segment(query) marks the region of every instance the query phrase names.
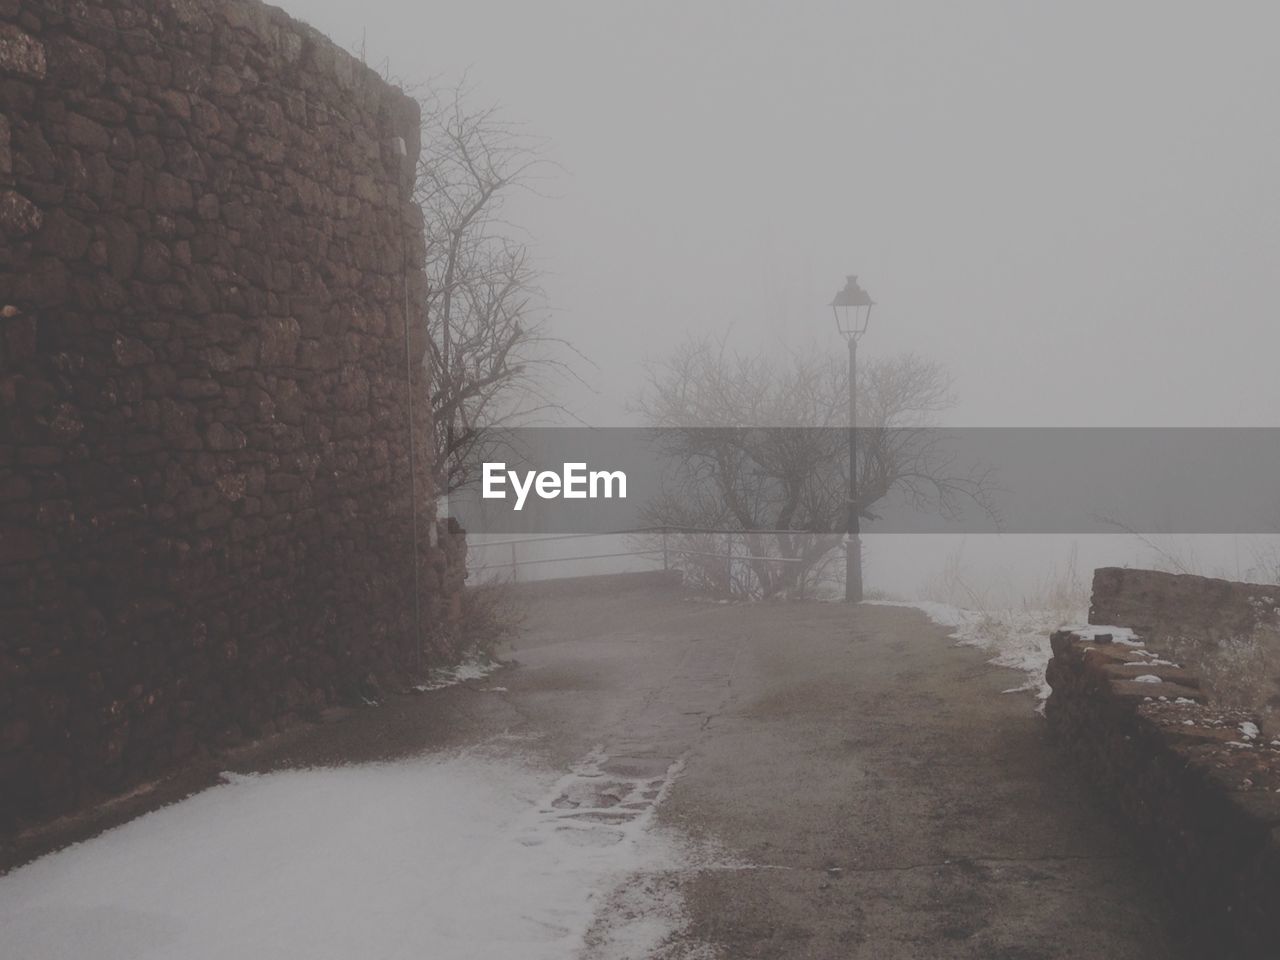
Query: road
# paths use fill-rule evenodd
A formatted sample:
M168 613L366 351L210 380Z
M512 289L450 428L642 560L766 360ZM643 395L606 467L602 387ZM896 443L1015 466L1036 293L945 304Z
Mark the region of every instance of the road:
M0 880L0 892L22 901L31 956L58 955L69 911L107 911L90 877L169 877L153 896L176 892L164 915L116 890L110 916L152 915L156 955L223 956L217 934L242 907L292 885L298 915L265 914L249 945L276 935L296 945L305 930L309 956L343 955L335 936L359 936L365 912L316 911L315 904L378 901L383 913L370 933L384 956L688 960L970 958L974 960L1168 960L1179 956L1172 916L1122 828L1059 761L1028 694L1001 694L1023 678L952 642L920 612L900 607L830 603L711 603L668 589L601 582L529 597L524 628L506 653L516 663L488 679L418 696L403 696L218 761L242 774L396 760L374 767L340 766L333 776L300 771L295 781L257 778L197 796L83 847L64 863L52 857ZM456 780L474 777L457 757L491 756L538 772L540 798L479 800L473 820L448 829L391 790L440 794L440 816L454 816ZM267 848L257 872L220 886L182 845L197 835L246 859ZM310 866L277 826L297 820L304 806ZM143 804L154 807L193 787L192 774L156 789ZM521 791L482 766L478 789L506 795ZM142 956L129 927L121 927L110 956ZM484 920L469 924L432 914L461 907L482 905ZM660 841L679 853L647 857L609 853ZM435 844L432 830L469 831L473 847ZM445 845L458 862L433 879L426 867ZM256 821L268 826L250 840L237 834ZM398 877L388 863L402 858L410 874ZM410 905L398 918L383 898ZM111 822L76 826L82 836ZM388 785L362 782L362 768Z
M695 956L701 944L728 958L966 958L998 960L1171 958L1177 956L1167 907L1152 890L1153 880L1120 828L1107 822L1098 803L1059 762L1029 694L1001 694L1022 679L971 648L957 647L918 610L824 603L708 604L645 591L537 602L517 654L523 665L505 681L527 722L552 731L569 755L598 739L611 757L648 759L655 767L683 757L683 768L657 818L727 853L739 869L692 869L670 878L685 902L689 920L670 945L669 956Z

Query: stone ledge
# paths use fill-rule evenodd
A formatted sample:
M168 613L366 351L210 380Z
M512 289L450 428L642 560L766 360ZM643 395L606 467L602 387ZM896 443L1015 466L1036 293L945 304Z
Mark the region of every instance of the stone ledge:
M1045 713L1055 738L1139 829L1173 895L1198 915L1189 925L1230 950L1219 955L1244 958L1280 956L1280 759L1280 740L1263 734L1259 717L1248 711L1213 706L1195 671L1175 664L1143 643L1115 643L1099 627L1084 634L1068 630L1051 635L1052 657L1046 675L1052 690Z

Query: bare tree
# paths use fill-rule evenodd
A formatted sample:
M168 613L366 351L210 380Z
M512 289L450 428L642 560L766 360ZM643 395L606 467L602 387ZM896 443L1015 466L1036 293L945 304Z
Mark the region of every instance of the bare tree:
M423 212L426 238L425 262L427 347L425 357L435 435L436 490L444 495L466 485L475 476L475 467L498 442L501 429L527 424L555 405L547 391L547 373L568 370L554 352L565 343L547 333L545 308L538 275L520 231L504 219L504 207L514 192L534 191L548 165L531 141L499 116L496 108L472 109L463 86L421 99L423 143L414 195Z
M690 338L665 360L651 365L637 408L651 425L658 428L664 453L673 467L662 494L647 507L647 520L656 526L739 533L747 551L740 565L751 574L745 592L763 596L807 590L819 577L845 534L848 500L847 365L821 354L746 356L730 352L722 341ZM864 363L858 377L858 511L864 519L875 519L874 507L893 492L915 507L953 517L971 503L994 515L993 483L986 469L962 469L931 422L954 402L950 377L942 366L911 355Z

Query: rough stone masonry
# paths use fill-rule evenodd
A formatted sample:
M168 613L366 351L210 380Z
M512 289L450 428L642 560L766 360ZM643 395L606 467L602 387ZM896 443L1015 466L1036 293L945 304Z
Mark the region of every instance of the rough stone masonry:
M416 405L417 508L423 562L414 581L408 362L424 344L406 344L405 315L420 316L423 294L421 220L409 193L420 140L417 104L312 29L255 0L0 0L0 708L0 831L77 807L162 771L196 751L271 731L296 716L419 669L414 593L422 603L423 633L435 633L460 591L462 538L456 530L436 528L427 481L427 404Z
M1257 712L1213 703L1196 670L1174 664L1159 650L1137 640L1116 640L1112 627L1060 630L1051 636L1053 655L1045 675L1053 690L1044 713L1057 742L1127 820L1158 864L1160 881L1179 903L1188 936L1203 956L1275 960L1280 937L1280 744ZM1094 605L1115 600L1113 571L1103 569L1095 577ZM1218 588L1185 576L1178 585L1188 590L1187 604ZM1133 583L1159 582L1139 575Z

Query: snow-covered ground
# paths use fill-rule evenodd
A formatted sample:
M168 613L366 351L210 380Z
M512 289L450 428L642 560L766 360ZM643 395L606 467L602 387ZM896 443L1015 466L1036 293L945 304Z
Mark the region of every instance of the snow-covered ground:
M483 680L500 669L503 663L488 657L481 657L467 660L455 666L432 669L426 682L415 687L418 692L430 692L463 683Z
M1045 680L1045 670L1051 655L1049 637L1053 631L1065 628L1087 630L1100 629L1095 627L1077 627L1073 618L1049 611L1013 609L990 611L977 611L931 601L872 601L886 605L913 607L922 611L935 623L952 629L952 635L959 644L976 647L992 653L991 663L1021 671L1025 674L1026 682L1005 692L1034 691L1041 702L1049 696L1050 690Z
M597 912L640 878L668 875L692 854L679 838L653 829L653 813L679 771L679 765L640 780L608 775L602 755L590 754L563 775L541 770L527 758L519 739L502 738L463 753L380 764L226 777L228 782L0 877L0 953L13 958L96 960L274 958L412 958L416 960L564 960L578 955L591 930L592 957L643 956L681 921L679 900L647 904L643 921L603 926Z

